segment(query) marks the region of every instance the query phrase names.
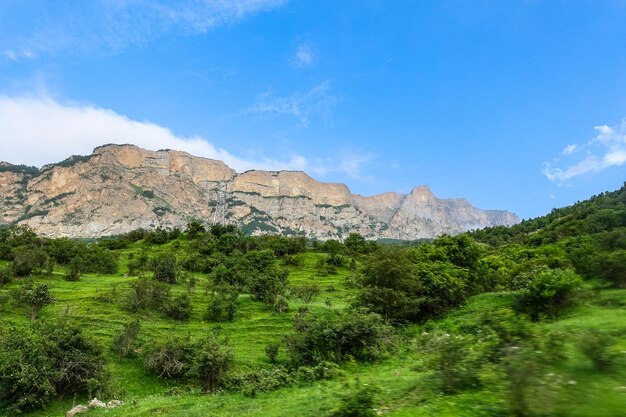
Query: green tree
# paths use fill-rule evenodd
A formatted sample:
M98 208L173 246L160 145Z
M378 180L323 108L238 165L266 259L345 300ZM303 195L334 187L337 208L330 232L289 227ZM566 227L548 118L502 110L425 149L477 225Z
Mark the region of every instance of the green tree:
M28 309L30 316L32 322L37 318L40 311L45 307L56 302L54 295L49 292L49 288L47 284L39 284L35 286L31 281L27 281L19 288L12 291L11 294L15 301Z

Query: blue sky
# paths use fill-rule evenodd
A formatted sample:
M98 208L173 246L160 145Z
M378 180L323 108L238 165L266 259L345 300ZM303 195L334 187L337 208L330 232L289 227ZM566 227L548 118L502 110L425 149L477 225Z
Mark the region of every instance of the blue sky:
M319 180L346 182L353 192L369 195L386 191L409 192L414 185L428 184L438 197L465 197L477 207L509 209L527 218L623 185L626 174L626 1L414 1L168 0L5 0L0 3L0 160L37 165L57 161L70 154L86 154L101 143L134 143L151 149L172 148L226 161L236 169L303 169Z

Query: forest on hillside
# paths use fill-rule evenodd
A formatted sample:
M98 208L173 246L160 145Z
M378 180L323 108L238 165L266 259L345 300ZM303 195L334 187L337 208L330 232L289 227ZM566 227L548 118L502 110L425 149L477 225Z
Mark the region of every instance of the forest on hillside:
M344 240L313 241L300 237L248 236L235 227L190 221L185 229L135 230L127 234L93 241L42 238L26 225L0 229L0 415L59 415L94 398L124 402L114 408L85 408L85 415L136 416L156 414L177 416L231 415L368 416L623 416L626 403L626 186L510 227L496 227L424 242L376 243L354 233Z

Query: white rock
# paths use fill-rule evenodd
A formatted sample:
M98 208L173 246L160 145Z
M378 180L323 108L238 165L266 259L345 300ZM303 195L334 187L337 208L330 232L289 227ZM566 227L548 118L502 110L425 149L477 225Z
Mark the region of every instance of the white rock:
M91 408L106 408L106 404L96 398L94 398L88 403L88 407Z
M107 408L115 408L119 406L123 405L123 402L119 400L110 400L106 405Z
M74 407L66 413L66 417L73 417L78 414L86 412L90 409L89 408L83 405L78 405Z

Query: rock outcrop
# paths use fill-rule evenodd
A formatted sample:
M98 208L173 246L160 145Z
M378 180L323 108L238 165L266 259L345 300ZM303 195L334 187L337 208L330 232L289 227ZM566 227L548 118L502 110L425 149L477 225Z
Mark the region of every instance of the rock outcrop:
M303 172L285 171L248 171L239 174L220 161L193 156L184 152L170 150L150 151L131 145L107 145L96 148L90 156L73 156L59 163L45 166L40 169L1 163L0 168L0 224L27 224L44 236L97 237L124 233L136 228L183 227L192 219L208 223L223 223L236 224L251 234L274 233L297 234L321 239L342 238L355 231L368 238L414 239L435 237L444 233L451 234L489 226L514 224L519 221L518 216L506 211L476 209L463 199L439 199L425 186L415 187L410 194L388 193L367 197L352 194L345 184L318 182Z

